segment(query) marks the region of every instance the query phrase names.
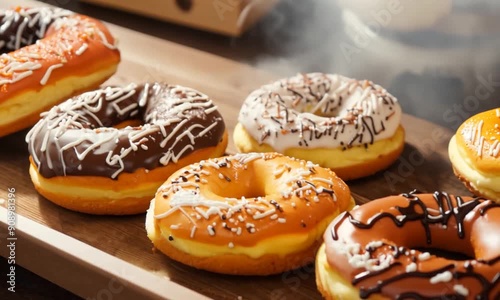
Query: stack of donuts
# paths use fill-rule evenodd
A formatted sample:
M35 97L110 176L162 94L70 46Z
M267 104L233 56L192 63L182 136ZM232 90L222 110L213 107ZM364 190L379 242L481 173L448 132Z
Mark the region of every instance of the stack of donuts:
M401 124L402 111L397 99L379 85L367 80L357 80L334 74L312 73L285 78L256 89L244 100L233 135L238 154L227 155L228 129L214 99L192 88L158 82L132 83L122 86L98 86L114 73L120 57L114 39L105 26L95 20L63 10L48 8L18 9L1 12L0 50L11 51L0 55L0 136L34 125L26 136L29 151L30 175L36 190L47 199L70 210L96 215L124 215L146 213L146 232L154 247L172 259L199 269L234 275L264 275L275 274L303 266L310 257L316 257L316 279L319 291L327 299L490 299L500 299L500 291L500 109L479 114L466 121L450 141L449 152L455 173L476 197L452 195L445 192L421 193L416 191L374 200L356 207L346 181L367 177L389 167L402 153L405 142L405 132ZM452 260L426 250L432 248L458 252L468 259ZM23 107L19 113L13 114L13 107Z

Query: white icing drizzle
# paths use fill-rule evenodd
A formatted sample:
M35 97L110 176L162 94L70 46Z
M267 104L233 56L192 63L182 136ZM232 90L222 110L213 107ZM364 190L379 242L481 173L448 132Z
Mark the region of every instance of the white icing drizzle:
M272 222L284 224L288 222L282 206L287 204L295 208L296 204L291 202L288 197L268 199L261 197L250 198L243 196L239 198L226 198L222 201L208 198L202 191L202 186L208 183L208 176L214 176L229 183L237 180L231 176L239 176L225 170L232 168L239 170L245 170L244 165L251 164L259 160L272 160L281 155L260 153L248 153L219 158L204 160L183 169L179 176L161 186L158 190L157 195L161 195L164 200L168 202L168 209L163 212L157 212L154 218L159 219L167 218L182 209L200 216L205 220L214 221L206 227L208 235L215 236L219 230L228 230L236 236L242 235L245 231L249 234L255 234L258 230L256 226L256 220L268 219ZM282 170L282 175L291 177L285 183L289 189L288 193L302 195L301 200L307 203L316 197L318 202L334 198L332 178L321 178L315 173L310 173L310 168L319 167L309 162L296 160L301 166L292 168L287 165L279 166ZM307 195L300 193L303 189L302 182L310 189L311 193ZM320 193L328 193L329 198L318 197ZM198 226L195 220L192 224L192 233ZM194 239L194 232L189 236Z
M113 50L117 48L99 28L95 21L77 15L70 11L57 8L41 7L34 8L22 8L18 10L0 10L0 35L14 26L14 35L9 37L7 41L0 40L0 51L4 48L11 51L21 49L17 51L0 55L0 86L7 84L13 84L32 75L42 67L41 60L45 58L55 62L48 67L39 83L43 86L47 84L54 69L63 68L73 55L80 56L88 49L90 43L99 43ZM44 39L50 25L55 28L54 38L59 38L57 43L51 42L50 38ZM23 51L22 47L33 44L36 40L36 45L28 51Z
M321 147L332 148L341 147L345 149L360 145L368 146L376 141L393 136L400 123L402 113L398 101L383 88L369 81L359 81L338 75L317 73L301 74L266 85L251 93L245 101L241 109L238 120L253 138L261 144L267 144L280 153L291 147L310 148L317 148Z
M88 48L88 44L87 43L83 43L82 46L75 51L75 54L79 56L83 54Z
M160 100L154 100L160 103L176 103L168 108L168 117L162 114L153 106L144 117L145 124L138 127L126 127L121 129L105 127L98 115L105 103L121 116L135 112L139 110L139 104L147 105L147 103L131 103L130 97L134 96L140 88L135 84L131 84L125 87L107 87L103 89L85 93L80 95L52 108L43 117L30 131L26 137L30 153L39 170L44 161L49 169L55 169L48 150L55 147L60 152L58 165L62 165L63 175L67 175L67 167L72 167L75 162L68 163L64 159L63 152L75 153L78 165L82 163L88 155L105 154L102 164L113 171L111 178L115 178L125 170L125 161L137 151L146 151L153 145L160 145L162 149L158 155L160 164L165 165L178 160L186 151L194 149L198 139L202 138L208 131L202 126L196 123L187 128L183 127L191 118L190 112L194 110L205 112L212 107L213 103L208 97L192 89L178 86L155 84L155 88L161 91ZM175 150L177 145L184 136L188 137L189 143L179 151ZM211 129L224 123L220 117L215 116L215 121L208 126ZM117 143L123 140L127 141L126 146L118 150Z
M471 147L477 156L481 158L485 155L496 158L499 157L500 151L500 142L498 138L500 135L498 124L493 125L494 128L482 128L486 125L482 119L476 122L466 122L460 133L469 147ZM495 115L498 117L500 113L500 109L495 109ZM487 134L489 133L493 135L489 138L485 138L483 133Z
M49 79L49 78L51 74L54 69L60 68L64 66L61 62L60 64L51 65L46 71L46 72L42 78L40 82L41 85L45 85Z

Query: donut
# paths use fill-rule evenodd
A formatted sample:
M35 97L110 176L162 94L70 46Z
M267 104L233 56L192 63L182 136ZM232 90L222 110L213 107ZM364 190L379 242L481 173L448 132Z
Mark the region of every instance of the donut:
M246 99L240 111L234 134L235 145L240 152L278 152L290 156L310 161L331 169L344 180L354 179L370 175L387 167L398 158L404 147L404 131L400 123L402 114L400 106L396 99L381 87L369 81L359 81L338 75L317 73L301 74L266 85L251 93Z
M318 252L316 262L316 279L319 290L326 299L500 299L500 236L497 231L500 226L500 205L484 198L477 198L454 196L444 192L436 192L432 194L422 194L415 192L378 199L341 214L329 226L324 235L324 243ZM447 251L458 253L452 258L446 256Z
M37 191L47 199L68 209L91 214L134 214L146 211L159 186L177 169L203 159L222 156L226 148L228 139L224 122L216 107L208 96L190 88L154 82L140 85L133 83L126 86L112 86L82 94L68 100L46 112L41 120L28 132L26 139L30 156L30 176Z
M147 235L155 247L172 259L196 268L224 274L241 275L265 275L278 273L295 268L314 261L315 254L321 242L321 237L329 222L342 211L352 208L354 203L347 185L330 170L308 162L274 153L247 153L201 161L179 170L170 177L158 190L147 213L146 220Z
M448 150L449 157L456 175L474 195L485 197L500 203L500 109L494 109L474 115L463 123L458 129L456 133L450 140Z
M0 10L0 53L0 90L0 137L28 127L36 123L40 118L40 113L76 94L97 87L115 72L120 59L120 54L115 44L115 40L106 27L100 22L88 17L57 8L39 7L35 8L18 8L11 10Z

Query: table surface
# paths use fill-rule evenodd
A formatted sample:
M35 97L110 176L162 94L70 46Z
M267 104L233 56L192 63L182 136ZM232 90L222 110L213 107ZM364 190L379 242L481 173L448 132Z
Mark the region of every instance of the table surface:
M268 69L277 73L286 73L279 66L279 57L286 56L287 52L283 45L272 41L266 31L269 20L265 19L241 38L231 38L203 32L128 14L81 3L77 1L49 0L48 4L59 5L97 18L176 43L228 58L235 61L250 63L259 68ZM381 196L407 186L412 183L415 188L430 190L439 189L445 189L457 193L466 193L465 189L449 174L449 164L446 160L446 144L451 132L445 129L406 115L404 123L410 133L407 142L407 146L400 160L386 174L397 175L391 179L386 176L381 175L374 179L361 180L350 183L351 188L362 199L369 196ZM3 280L0 292L0 298L5 299L27 298L36 299L70 299L78 297L23 269L18 274L19 289L16 294L6 292L6 284ZM456 126L455 122L432 118L436 106L441 108L441 104L427 106L423 116L436 121L447 127L452 128ZM19 134L2 139L2 144L7 143L19 144ZM283 4L279 5L272 14L279 14L290 9L285 0ZM293 72L304 71L311 71L308 66L296 66ZM478 110L491 106L488 99L480 103ZM272 32L280 39L287 34L276 29ZM428 140L431 149L422 147L418 141ZM0 262L0 270L7 270L7 265L3 258ZM441 171L424 177L425 172L433 169ZM417 111L407 110L407 113L422 114L422 110ZM295 26L290 20L284 19L286 25ZM267 60L272 60L271 67L262 62ZM460 119L466 118L464 114L459 114ZM291 67L287 66L285 70L289 71ZM326 71L319 65L319 70ZM274 299L281 299L278 294ZM10 153L3 151L4 156ZM366 72L368 76L374 73ZM386 185L381 190L380 185ZM401 178L405 183L399 182ZM460 104L462 99L457 100Z

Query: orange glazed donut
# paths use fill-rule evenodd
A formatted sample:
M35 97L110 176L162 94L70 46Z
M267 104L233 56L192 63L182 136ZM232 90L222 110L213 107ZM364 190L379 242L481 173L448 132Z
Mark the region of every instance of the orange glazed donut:
M419 300L436 299L475 299L479 300L500 299L500 204L481 198L476 198L453 196L443 192L436 192L432 194L418 194L412 193L378 199L358 207L337 217L331 224L324 235L325 242L318 252L316 263L316 278L319 289L326 299L414 299ZM470 258L455 260L427 252L427 248L458 253Z
M351 208L354 203L347 185L331 171L308 162L291 158L275 153L249 153L202 161L179 170L160 187L146 217L147 232L155 247L173 259L196 268L221 273L243 275L264 275L278 273L304 265L314 257L320 243L322 234L330 221L341 212Z
M449 146L449 155L454 171L457 176L467 187L470 191L476 195L486 197L495 201L500 202L500 109L494 109L476 115L467 120L460 126L455 135L450 141Z
M30 175L35 187L43 196L57 204L72 210L94 214L131 214L145 212L158 187L176 170L199 160L223 155L227 144L227 134L223 120L212 100L205 95L190 88L156 83L140 85L131 84L125 87L110 87L82 94L54 107L31 129L26 138L30 155Z
M0 137L30 126L38 121L40 113L75 94L98 86L114 73L120 60L120 54L116 47L114 38L103 24L96 20L64 10L56 8L39 7L37 8L17 8L13 10L0 10L0 54L0 85Z
M383 88L369 81L360 81L333 74L311 73L284 79L262 87L249 95L242 106L234 133L234 140L239 152L278 152L290 156L310 161L331 169L344 180L354 179L370 175L387 167L398 158L404 148L404 131L400 124L402 112L398 101Z

